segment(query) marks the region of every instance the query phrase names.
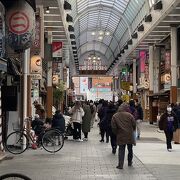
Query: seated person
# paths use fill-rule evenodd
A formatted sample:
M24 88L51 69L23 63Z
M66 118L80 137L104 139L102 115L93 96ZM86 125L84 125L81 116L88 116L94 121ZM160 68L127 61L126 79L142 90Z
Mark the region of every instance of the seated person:
M39 115L37 114L36 113L34 119L31 124L32 128L35 132L35 135L38 136L39 136L42 131L43 133L44 127L43 128L44 124L39 118Z
M54 117L53 115L52 124L52 128L56 128L59 129L63 134L65 131L65 120L63 116L60 111L61 110L57 110L55 113Z

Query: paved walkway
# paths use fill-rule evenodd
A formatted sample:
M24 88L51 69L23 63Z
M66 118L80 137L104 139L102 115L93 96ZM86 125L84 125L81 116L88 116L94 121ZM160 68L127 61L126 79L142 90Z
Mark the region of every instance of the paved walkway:
M100 136L99 138L98 128L94 127L89 135L89 141L85 142L75 142L70 139L66 141L62 150L56 154L50 154L43 150L29 150L22 154L14 156L7 153L7 159L0 163L0 175L9 172L17 172L22 173L30 177L34 180L105 180L157 180L155 179L164 180L173 180L180 179L180 145L173 145L175 151L171 152L167 152L164 140L164 134L157 132L157 127L154 125L150 125L147 123L143 123L142 139L137 142L137 146L134 147L134 152L133 167L128 167L126 160L123 170L116 169L117 161L117 155L112 155L110 144L99 142Z

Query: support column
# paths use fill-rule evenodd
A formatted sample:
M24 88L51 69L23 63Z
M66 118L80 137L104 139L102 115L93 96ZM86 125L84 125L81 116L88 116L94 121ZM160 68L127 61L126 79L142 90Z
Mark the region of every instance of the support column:
M52 113L53 99L53 95L52 80L52 61L48 61L48 67L47 82L47 117L50 118L52 117Z
M154 85L154 73L153 64L154 58L153 57L154 53L154 49L153 46L149 46L149 93L152 94L153 93Z
M50 118L52 117L52 113L53 99L53 95L52 78L52 32L48 31L47 35L47 39L46 39L47 41L45 45L45 57L47 60L47 70L48 68L47 77L47 92L46 103L46 107L47 117Z
M175 27L171 27L171 81L170 98L170 103L176 103L177 101L177 28Z
M154 48L153 46L149 46L149 95L153 94L154 88L154 64L153 66L154 62ZM152 115L153 114L152 107L152 100L153 102L151 95L149 98L149 120L150 124L153 124Z
M136 59L133 59L133 99L137 98L136 97L137 89L136 74Z
M28 102L27 104L27 99L28 93L27 95L28 89L27 83L28 81L28 72L29 68L30 54L30 48L26 50L25 51L23 55L23 114L22 112L23 116L22 115L23 119L23 123L24 121L27 116L27 108Z

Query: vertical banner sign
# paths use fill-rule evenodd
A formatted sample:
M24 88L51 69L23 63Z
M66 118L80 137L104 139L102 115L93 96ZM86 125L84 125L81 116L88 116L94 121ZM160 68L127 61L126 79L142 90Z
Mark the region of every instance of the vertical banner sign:
M14 1L11 1L11 6L7 9L6 14L7 35L7 42L11 48L17 51L22 51L29 48L31 45L34 39L35 18L35 14L33 9L26 1L22 0L18 0Z
M88 77L80 77L80 93L86 93L88 90Z
M40 47L41 39L41 31L40 33L41 27L40 13L40 9L38 7L36 11L35 22L35 30L34 41L32 45L32 49L31 50L35 53L36 53L40 54L41 48L40 50L41 45Z
M37 80L40 79L38 80L42 79L42 60L40 56L33 56L31 59L31 75L33 80Z
M139 52L140 62L140 72L143 73L144 73L145 69L146 53L146 51L141 51Z
M171 54L170 50L168 51L166 51L165 54L165 71L170 71L171 67Z
M145 80L149 80L149 65L147 64L145 64L145 68L144 75Z
M53 54L52 54L54 62L55 61L63 62L62 61L62 42L54 42L52 44L52 48Z

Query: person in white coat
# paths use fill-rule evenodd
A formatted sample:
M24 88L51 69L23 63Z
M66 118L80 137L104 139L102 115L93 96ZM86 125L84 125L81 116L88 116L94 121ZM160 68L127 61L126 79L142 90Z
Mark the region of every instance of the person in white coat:
M80 101L76 101L74 106L70 109L69 113L72 114L72 118L71 118L73 123L74 129L73 135L73 139L79 141L84 141L81 138L81 130L82 118L84 115L84 111L82 107L81 108L81 104Z

